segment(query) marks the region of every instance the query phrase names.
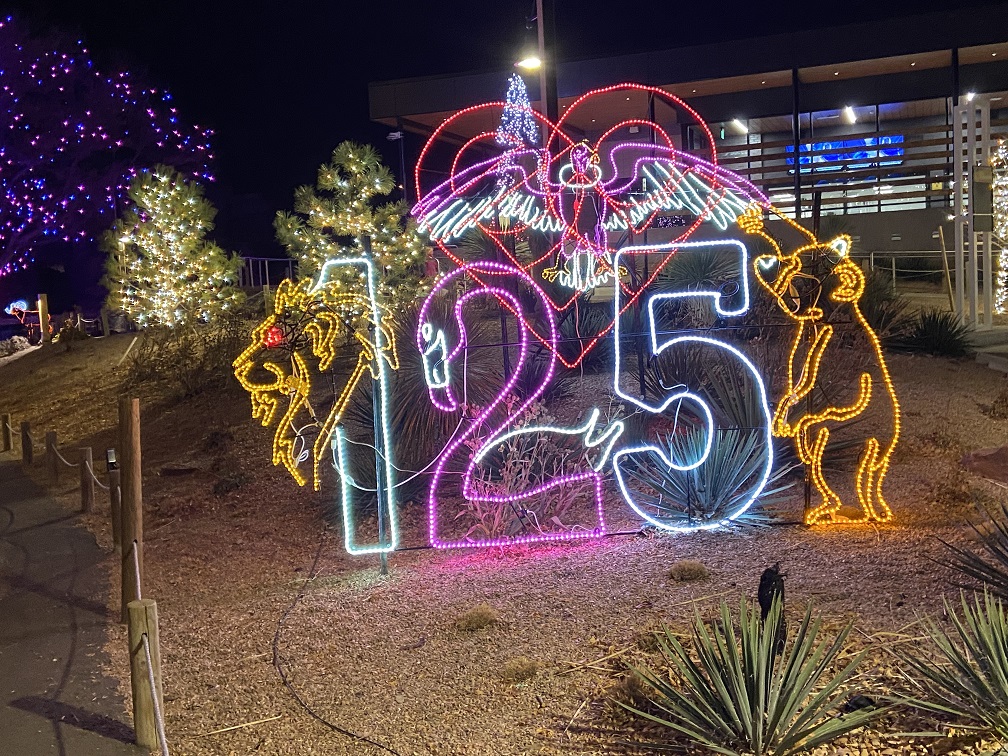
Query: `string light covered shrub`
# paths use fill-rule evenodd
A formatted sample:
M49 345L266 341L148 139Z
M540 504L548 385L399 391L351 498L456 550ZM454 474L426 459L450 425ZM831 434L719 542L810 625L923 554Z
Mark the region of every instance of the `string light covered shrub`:
M302 186L295 191L294 213L278 212L274 222L276 236L291 257L299 260L299 273L302 278L316 278L327 260L358 257L363 254L362 237L370 237L372 253L379 275L378 299L389 313L400 313L423 298L429 289L426 277L427 248L412 219L404 222L408 209L404 202L377 202L395 189L395 179L373 148L347 141L337 146L330 161L319 168L316 187ZM356 292L366 295L366 282L350 269L340 272L340 280L331 282L348 293Z
M102 73L94 64L82 43L53 33L33 35L13 17L0 17L0 121L5 126L0 144L0 277L33 263L37 251L47 245L92 240L109 224L103 217L115 209L137 168L163 162L172 164L191 178L210 179L210 130L184 124L167 91L142 86L126 72Z
M195 182L189 182L177 171L165 165L141 172L131 181L128 193L131 205L102 238L101 247L107 254L105 286L109 290L108 307L123 310L141 326L162 326L173 327L209 321L240 304L244 296L236 286L241 260L237 255L231 255L204 237L212 228L216 210L204 196L203 188Z
M1002 245L995 280L994 299L995 309L998 314L1004 314L1008 308L1008 247L1003 246L1008 238L1008 146L1003 139L999 141L991 157L991 164L994 170L993 179L993 215L994 231L1001 241Z

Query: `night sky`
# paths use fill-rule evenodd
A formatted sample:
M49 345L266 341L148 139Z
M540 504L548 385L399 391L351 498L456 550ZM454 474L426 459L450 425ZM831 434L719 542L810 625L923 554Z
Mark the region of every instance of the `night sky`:
M290 208L295 186L314 182L316 170L342 139L370 142L383 151L390 167L399 172L397 146L384 140L389 129L368 122L367 85L369 81L475 70L509 70L519 51L535 44L534 0L511 2L323 2L168 3L110 0L85 0L74 3L34 0L0 4L38 30L59 29L81 36L99 67L108 71L128 69L149 85L169 88L184 119L214 128L217 182L208 193L220 209L215 236L220 244L248 255L282 256L282 249L274 242L271 224L275 211ZM911 11L944 8L949 3L926 0L914 4L895 2L765 3L774 10L764 13L730 2L655 3L626 11L623 3L592 0L557 0L558 59L585 58L834 25L866 18L896 17ZM407 140L407 160L422 147L415 135ZM502 73L501 95L507 87Z

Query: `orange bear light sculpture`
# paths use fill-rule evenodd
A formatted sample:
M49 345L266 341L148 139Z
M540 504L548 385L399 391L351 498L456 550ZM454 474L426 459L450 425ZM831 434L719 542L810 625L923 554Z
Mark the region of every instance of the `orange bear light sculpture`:
M775 410L772 431L775 436L793 438L800 461L806 465L822 502L805 513L805 524L868 521L888 522L893 514L882 494L882 485L900 432L900 407L883 355L880 340L862 314L859 304L865 285L865 274L848 256L851 238L842 234L824 245L799 224L781 214L780 218L810 242L788 254L783 253L778 243L763 229L762 208L752 207L737 221L744 231L762 237L775 250L775 254L759 256L754 262L756 279L776 300L780 307L797 325L788 359L786 389ZM867 337L881 378L881 384L868 372L861 372L856 380L857 386L852 402L801 413L794 412L818 382L820 366L827 352L842 349L838 339L832 345L834 326L827 322L816 298L810 303L801 303L793 285L795 278L815 278L802 271L802 254L814 251L840 257L831 272L838 284L827 294L838 310L844 310ZM854 481L862 514L860 518L846 519L838 514L843 502L824 476L823 459L831 433L864 413L871 404L891 404L893 422L891 434L869 435L865 438ZM768 277L775 267L776 275Z

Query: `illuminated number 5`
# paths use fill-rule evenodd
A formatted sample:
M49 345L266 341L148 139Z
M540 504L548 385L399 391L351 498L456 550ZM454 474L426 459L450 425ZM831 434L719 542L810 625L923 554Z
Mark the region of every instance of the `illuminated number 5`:
M646 299L646 316L651 356L671 355L685 349L684 358L700 353L705 361L715 360L734 376L722 380L721 385L734 395L721 397L737 407L749 407L747 427L720 427L717 418L726 416L726 407L711 406L701 386L662 385L664 393L647 399L621 388L623 373L620 315L625 306L618 280L615 287L615 361L614 392L648 414L648 431L613 456L614 473L624 499L644 519L662 529L677 531L711 529L745 514L766 486L773 462L771 419L763 379L751 361L735 346L707 335L677 331L663 334L658 325L661 309L670 302L708 298L719 317L726 318L742 315L749 308L748 257L746 246L735 239L622 248L617 255L613 267L618 271L625 258L647 253L708 254L729 252L738 258L737 290L729 293L719 290L661 291ZM695 507L692 500L701 496L715 505L708 510ZM627 269L633 266L632 258L625 260ZM683 408L692 405L692 414Z

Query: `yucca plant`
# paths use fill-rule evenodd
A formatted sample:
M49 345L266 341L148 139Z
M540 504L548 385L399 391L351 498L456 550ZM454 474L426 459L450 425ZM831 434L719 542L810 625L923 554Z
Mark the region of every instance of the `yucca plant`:
M716 522L726 519L736 512L751 495L765 464L764 436L760 431L733 429L716 431L716 438L705 463L691 470L683 471L670 467L657 453L646 451L621 458L621 470L636 489L635 498L654 517L674 527ZM735 520L741 524L766 525L772 520L766 508L782 500L784 492L796 485L790 474L794 464L783 464L772 471L756 504ZM677 461L699 458L705 446L706 428L696 428L680 434L664 436L663 443Z
M1002 503L996 510L986 510L987 524L970 523L983 550L975 550L943 542L950 552L949 556L942 563L981 583L1002 598L1008 598L1008 505Z
M867 322L886 346L900 337L911 325L913 321L907 312L909 301L893 289L891 279L877 271L872 271L866 278L865 289L859 301L859 307Z
M721 602L719 622L708 627L697 613L693 622L692 652L666 627L657 638L668 669L631 668L647 688L648 704L640 708L620 702L621 706L636 716L669 728L671 737L646 744L664 750L678 738L686 738L712 752L734 756L785 756L810 750L875 720L887 707L862 708L842 715L838 710L850 694L849 685L865 651L845 659L844 649L853 624L848 623L833 640L821 637L822 619L813 617L811 605L781 657L776 654L776 630L782 609L775 600L764 624L758 608L741 599L737 626L726 602Z
M939 356L954 357L964 356L970 345L968 328L961 322L955 313L936 309L928 309L920 312L903 336L892 341L893 345L913 351L920 351Z
M930 695L928 700L914 700L914 704L929 711L969 721L971 727L989 732L1002 739L1008 739L1008 619L1001 601L985 592L982 599L975 593L973 607L961 593L961 616L945 601L945 609L955 632L948 633L934 621L928 621L926 625L931 648L927 655L908 654L905 660L920 677L920 681Z

